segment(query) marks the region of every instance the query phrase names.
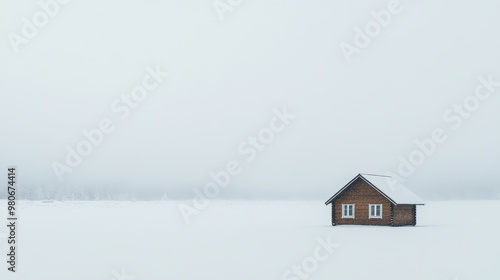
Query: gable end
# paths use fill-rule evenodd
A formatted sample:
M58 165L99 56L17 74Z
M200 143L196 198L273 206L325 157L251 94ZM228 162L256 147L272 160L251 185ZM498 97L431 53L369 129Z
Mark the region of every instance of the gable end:
M364 178L361 174L359 174L346 185L335 194L327 201L326 200L325 205L331 204L333 200L341 194L356 181L356 180L361 178L361 179L378 192L384 197L392 203L396 205L397 205L397 203L380 190L368 180Z

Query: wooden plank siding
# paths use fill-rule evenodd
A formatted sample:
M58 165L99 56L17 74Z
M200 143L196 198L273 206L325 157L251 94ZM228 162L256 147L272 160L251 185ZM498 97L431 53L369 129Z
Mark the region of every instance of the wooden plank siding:
M336 224L336 220L335 207L335 203L332 203L332 225L335 226Z
M414 205L395 205L394 208L394 226L416 225L416 206Z
M392 203L362 179L360 177L355 181L338 196L334 199L332 209L332 225L391 225L392 213L391 209ZM369 204L382 204L382 218L369 218ZM354 218L342 218L342 204L355 204L355 213ZM406 221L406 211L402 218L398 214L398 219ZM394 206L395 211L397 206Z

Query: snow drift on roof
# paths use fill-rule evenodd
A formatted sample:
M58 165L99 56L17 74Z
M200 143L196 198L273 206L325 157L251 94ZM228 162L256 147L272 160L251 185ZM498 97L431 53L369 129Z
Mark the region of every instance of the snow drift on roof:
M423 200L421 199L406 187L395 179L389 176L376 175L366 174L360 174L362 178L367 181L397 204L424 204Z

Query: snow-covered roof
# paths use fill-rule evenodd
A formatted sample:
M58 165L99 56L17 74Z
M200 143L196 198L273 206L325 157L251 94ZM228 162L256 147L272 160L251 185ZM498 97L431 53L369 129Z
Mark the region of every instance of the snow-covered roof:
M331 198L325 203L328 204L332 202L334 198L340 194L354 182L359 178L363 179L366 182L379 192L385 197L395 204L402 204L423 205L424 201L421 199L405 186L398 181L394 178L390 176L381 175L365 174L359 174L350 182L339 191Z

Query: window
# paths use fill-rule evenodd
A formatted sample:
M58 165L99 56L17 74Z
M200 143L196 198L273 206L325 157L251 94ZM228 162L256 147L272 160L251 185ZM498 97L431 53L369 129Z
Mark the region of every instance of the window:
M355 214L355 205L353 204L342 204L342 218L354 218Z
M382 218L382 204L369 204L369 218Z

